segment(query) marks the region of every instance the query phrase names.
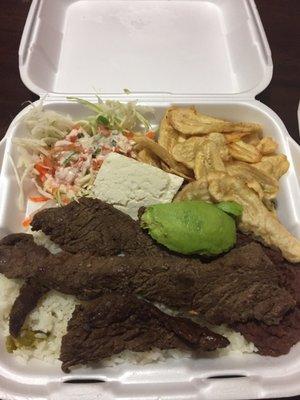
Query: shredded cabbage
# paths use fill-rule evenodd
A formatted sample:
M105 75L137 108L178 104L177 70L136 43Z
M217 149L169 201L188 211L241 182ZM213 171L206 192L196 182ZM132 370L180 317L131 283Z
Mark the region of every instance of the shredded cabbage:
M44 197L55 200L59 205L78 197L89 195L95 179L96 173L92 163L104 157L105 149L114 142L113 146L125 146L121 153L126 154L126 145L130 147L129 142L125 135L129 131L147 132L151 129L151 125L144 115L153 113L152 108L139 106L135 101L124 103L110 100L104 102L97 96L97 102L93 103L86 100L74 97L67 98L80 104L91 110L91 115L81 120L74 120L69 116L50 110L44 109L42 101L36 105L32 103L32 109L22 118L27 129L27 136L13 139L14 143L18 146L19 156L16 164L10 159L20 188L19 203L20 209L24 209L25 202L23 186L26 177L30 177L39 193ZM52 180L57 178L56 172L45 182L41 181L37 167L46 169L45 160L52 160L60 170L66 168L64 170L76 173L76 182L73 186L62 184L54 189L50 188ZM71 149L61 150L60 160L54 152L63 145L65 141L69 147L73 145L68 141L75 129L82 135L75 140L79 147L84 149L91 155L85 158L87 166L78 171L74 172L75 164L73 156L79 158L78 149ZM100 153L99 146L103 146L104 153ZM109 131L110 139L105 136Z
M68 132L73 128L74 122L69 116L66 116L51 110L44 110L41 102L37 105L33 105L31 111L24 116L24 120L25 124L32 139L43 139L48 145L48 139L52 145L53 139L58 140L64 138Z
M74 101L87 107L97 114L86 119L93 133L99 117L105 117L108 121L109 129L114 129L122 131L125 130L133 130L137 129L147 130L151 129L151 124L144 116L144 114L153 114L153 110L149 107L139 106L136 101L126 102L128 103L122 103L118 101L108 100L104 102L97 96L98 99L98 103L92 103L86 100L75 97L68 97L68 99Z

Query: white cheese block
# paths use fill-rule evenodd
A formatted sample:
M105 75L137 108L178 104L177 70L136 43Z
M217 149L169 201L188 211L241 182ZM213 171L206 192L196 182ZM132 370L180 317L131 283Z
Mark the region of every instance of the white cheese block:
M116 153L110 153L106 158L101 167L96 177L94 187L94 196L106 202L111 204L134 219L138 219L138 209L143 206L148 206L154 204L171 202L183 182L183 178L176 175L165 172L163 170Z

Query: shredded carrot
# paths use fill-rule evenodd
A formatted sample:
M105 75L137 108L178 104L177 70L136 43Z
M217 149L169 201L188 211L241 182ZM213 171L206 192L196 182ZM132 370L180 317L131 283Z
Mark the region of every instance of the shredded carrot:
M38 176L41 182L44 183L46 180L46 174L50 172L49 171L47 167L45 167L41 164L35 164L34 167L35 170L38 171Z
M69 140L71 141L69 142L75 143L77 140L77 136L73 136L72 137L71 136Z
M53 176L55 171L54 165L50 157L43 157L41 162L34 165L35 170L38 171L41 182L44 182L46 179L46 174L49 174Z
M148 131L145 135L146 137L152 140L156 139L155 138L155 132L151 131Z
M49 170L53 168L53 162L51 158L49 157L44 156L42 160L43 161L42 164L44 167L49 169Z
M41 196L30 196L29 199L34 202L38 203L41 202L45 202L49 200L47 197Z
M66 196L63 196L62 199L61 198L63 204L67 205L70 201Z
M95 170L101 169L100 168L103 162L103 160L93 160L92 163L92 168Z
M49 172L49 168L44 166L43 164L37 163L39 164L35 164L34 167L39 173L40 175L44 175Z
M133 139L134 138L134 134L130 131L124 131L123 134L126 138L127 136L127 139Z
M25 229L27 230L29 227L31 223L31 218L29 217L27 217L23 220L22 225L24 228Z

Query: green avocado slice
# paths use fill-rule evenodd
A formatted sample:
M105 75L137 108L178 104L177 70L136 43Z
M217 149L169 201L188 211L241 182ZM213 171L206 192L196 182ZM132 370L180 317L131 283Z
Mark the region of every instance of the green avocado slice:
M151 237L159 243L171 250L183 254L199 254L209 256L215 256L227 251L235 245L236 241L236 226L234 218L213 204L202 201L183 201L181 202L151 205L147 208L140 218L141 227L147 230Z

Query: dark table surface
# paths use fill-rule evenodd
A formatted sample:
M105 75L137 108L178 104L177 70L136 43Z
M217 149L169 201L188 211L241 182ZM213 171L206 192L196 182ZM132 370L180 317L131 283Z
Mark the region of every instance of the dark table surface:
M273 78L267 89L259 95L258 99L274 110L281 118L285 124L291 136L300 144L299 130L297 118L297 111L299 99L300 75L300 0L258 0L256 1L271 49L274 66ZM22 107L22 103L27 100L34 100L38 98L28 90L20 80L18 66L18 47L26 16L30 5L30 1L22 0L0 0L1 9L0 16L0 86L1 90L0 103L0 138L3 137L10 122ZM292 397L299 400L300 396Z

